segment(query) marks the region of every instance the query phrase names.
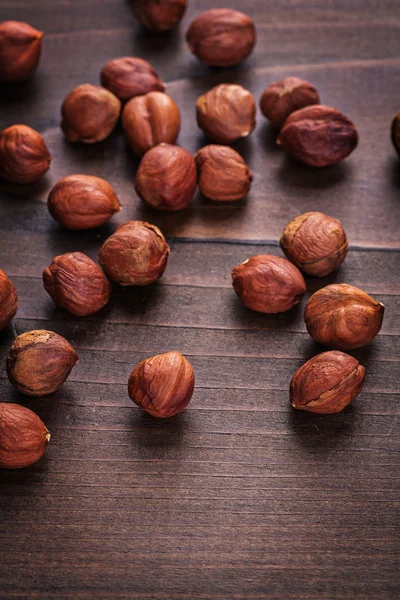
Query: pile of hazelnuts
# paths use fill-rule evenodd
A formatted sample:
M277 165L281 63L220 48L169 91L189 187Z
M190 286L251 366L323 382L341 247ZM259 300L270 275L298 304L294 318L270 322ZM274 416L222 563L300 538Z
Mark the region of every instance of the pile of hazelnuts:
M251 93L238 84L220 84L201 96L196 103L198 125L214 143L201 148L195 156L175 145L180 129L180 110L165 92L166 87L150 63L136 56L113 59L100 70L101 86L82 84L70 92L63 102L61 128L69 142L91 144L104 140L112 133L122 112L122 124L130 149L141 158L134 187L142 200L156 210L179 211L190 204L198 187L202 194L216 202L237 201L250 192L252 175L241 155L227 145L252 133L256 120L256 104ZM385 307L357 287L338 283L320 289L308 300L304 316L307 329L314 340L331 349L310 359L294 374L290 386L290 401L295 408L317 413L338 413L356 397L364 384L365 368L346 352L370 343L380 330ZM79 251L56 256L43 271L43 285L55 305L81 317L96 313L108 303L111 291L110 279L124 286L147 286L160 279L167 265L170 249L160 229L143 221L130 221L121 225L101 246L98 257L101 266ZM320 212L308 212L293 219L284 229L280 243L286 258L264 254L250 257L232 270L233 289L246 307L265 314L284 313L299 303L307 290L302 272L320 278L339 268L348 251L348 242L341 222ZM345 159L355 148L359 139L354 124L338 110L320 104L319 92L312 84L297 77L288 77L267 87L260 100L261 111L280 132L277 142L298 161L314 167L326 167ZM79 358L67 340L52 331L35 330L17 336L7 358L7 376L18 391L30 396L43 396L59 390ZM193 366L177 351L147 358L133 369L127 387L132 400L153 416L164 418L178 414L188 405L194 391ZM191 52L209 66L227 67L235 65L252 53L256 40L255 24L247 15L232 9L209 9L191 23L185 37ZM94 176L76 174L62 178L52 189L48 198L48 211L60 225L73 231L99 227L121 209L119 200L109 182ZM16 404L0 403L0 467L17 468L31 464L43 455L51 435L36 414ZM11 125L0 134L0 176L10 182L26 184L37 181L51 166L51 156L41 135L26 125ZM22 81L30 77L38 66L43 34L26 23L9 21L0 24L0 82ZM186 8L187 0L135 0L134 14L146 27L158 31L171 29L181 20ZM4 272L0 270L0 329L5 329L18 310L17 292ZM400 115L393 122L392 135L396 149L400 149Z

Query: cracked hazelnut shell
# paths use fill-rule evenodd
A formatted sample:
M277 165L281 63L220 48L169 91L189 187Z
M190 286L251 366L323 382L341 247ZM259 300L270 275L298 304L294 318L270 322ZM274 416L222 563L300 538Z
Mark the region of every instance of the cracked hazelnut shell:
M0 82L19 82L27 79L33 75L38 66L40 59L42 44L43 33L31 26L27 23L18 21L5 21L0 24Z
M244 160L236 151L229 147L221 145L209 145L196 152L195 159L198 170L199 180L198 185L202 194L215 201L236 201L246 196L250 191L252 179L252 174Z
M16 314L18 307L18 298L16 290L14 286L5 273L0 268L0 331L6 328Z
M0 177L14 183L25 184L34 182L41 178L48 170L51 164L51 156L41 135L33 129L25 125L14 125L7 128L0 133Z
M161 80L157 72L150 63L142 59L135 57L122 57L110 61L104 65L101 71L101 84L110 91L122 101L126 101L133 97L143 95L153 91L165 92L166 86Z
M181 20L185 12L187 4L187 0L134 0L133 5L134 16L147 28L154 31L167 31L173 29Z
M46 427L39 417L29 409L14 403L0 402L0 468L15 469L23 468L29 466L39 460L43 455L46 449L50 439L50 434Z
M287 77L268 86L263 93L260 100L260 107L263 114L276 128L281 128L285 121L291 113L307 106L312 105L319 104L320 100L317 89L310 83L298 77L292 76Z

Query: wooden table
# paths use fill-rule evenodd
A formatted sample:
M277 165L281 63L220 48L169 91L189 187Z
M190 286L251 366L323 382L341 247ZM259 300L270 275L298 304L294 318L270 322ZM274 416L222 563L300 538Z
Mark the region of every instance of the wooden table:
M22 19L46 32L43 60L36 78L25 85L0 89L0 126L23 122L41 131L55 159L50 175L34 186L1 185L0 220L0 263L17 287L21 305L13 326L1 334L0 400L24 403L39 414L53 435L48 451L42 460L27 470L0 472L0 598L149 599L398 599L400 595L399 558L400 165L389 140L390 119L400 110L400 8L398 0L236 0L220 4L246 10L258 23L258 45L255 54L237 69L209 70L190 55L184 43L184 30L195 15L216 4L211 0L192 0L181 28L171 34L153 35L140 29L131 15L129 0L1 0L0 19ZM132 188L137 160L128 152L120 129L103 143L88 147L68 145L59 130L59 108L65 95L79 83L97 83L100 67L111 58L131 54L150 59L168 84L168 92L182 108L183 125L179 143L192 152L207 142L195 124L195 99L219 82L240 82L258 97L267 84L291 73L307 78L319 88L323 103L337 107L355 121L360 134L360 146L348 160L330 169L317 170L297 165L275 146L275 133L259 114L257 130L248 139L235 145L252 167L255 183L247 201L222 206L198 197L188 211L165 215L144 208ZM287 221L307 210L320 210L342 220L352 247L341 271L323 280L308 278L308 293L334 281L357 285L387 305L382 332L372 345L354 353L367 368L367 382L360 398L340 415L328 417L297 413L288 404L288 386L292 374L307 358L321 351L305 331L301 307L285 315L268 317L245 310L231 289L230 268L255 253L281 254L277 241ZM110 306L98 315L81 320L53 307L42 287L41 274L54 255L78 249L95 258L100 245L119 223L136 218L149 220L161 227L173 247L167 272L159 283L144 289L115 289ZM16 393L7 381L3 363L15 335L35 328L49 328L69 338L81 357L65 386L53 397L29 400ZM194 364L197 384L192 403L184 413L168 421L157 421L135 408L127 394L127 379L134 365L144 357L177 348ZM116 189L124 209L110 225L94 231L75 233L63 230L49 217L45 203L50 188L61 176L82 172L107 178Z

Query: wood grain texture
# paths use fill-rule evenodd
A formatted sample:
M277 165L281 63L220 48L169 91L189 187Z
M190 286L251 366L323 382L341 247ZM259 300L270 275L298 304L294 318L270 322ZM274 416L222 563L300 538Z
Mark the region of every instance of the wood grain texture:
M389 140L390 121L399 110L400 52L400 8L397 0L256 0L221 3L248 12L258 23L258 43L255 53L237 69L210 70L192 57L184 44L184 31L192 18L216 4L211 0L191 0L182 27L169 34L155 35L143 31L133 20L129 0L1 0L0 19L21 19L46 32L42 64L34 80L22 85L0 88L0 129L15 122L24 122L42 132L55 160L47 178L31 187L0 183L0 266L15 284L21 301L16 320L0 336L0 401L20 403L36 411L53 434L47 454L28 470L0 472L0 599L186 599L190 600L397 600L400 595L400 435L400 163ZM193 153L207 141L196 127L194 105L198 96L220 82L239 82L252 91L257 99L269 82L293 73L311 80L319 89L323 102L337 107L355 121L360 134L360 147L342 164L318 171L295 164L275 147L275 133L259 114L255 133L235 146L248 162L254 174L254 186L246 201L221 206L198 196L187 211L165 215L143 207L132 186L138 162L127 150L120 127L106 142L86 148L66 144L59 129L60 102L73 87L84 82L97 83L100 68L108 59L131 54L152 60L183 112L179 144ZM387 306L382 330L374 343L353 353L368 370L363 394L342 413L326 417L295 412L289 405L288 388L292 373L307 359L323 350L308 337L302 315L307 297L321 286L340 281L361 287ZM53 307L42 286L41 273L55 255L80 250L95 259L100 245L118 224L132 218L143 218L160 226L172 247L168 268L159 283L143 289L114 288L110 304L98 314L81 320ZM285 315L271 316L253 313L242 306L230 286L231 268L253 254L281 254L278 242L282 229L292 217L308 210L320 210L342 220L350 241L350 251L340 271L323 279L307 278L307 295L299 306ZM16 334L36 328L51 329L68 338L81 358L65 385L52 397L34 400L21 396L9 385L3 364ZM135 407L127 395L127 378L137 362L150 355L174 349L181 351L193 363L197 383L192 402L181 415L159 422ZM106 177L116 189L124 208L109 225L89 232L65 232L49 217L45 202L50 189L60 177L78 172Z

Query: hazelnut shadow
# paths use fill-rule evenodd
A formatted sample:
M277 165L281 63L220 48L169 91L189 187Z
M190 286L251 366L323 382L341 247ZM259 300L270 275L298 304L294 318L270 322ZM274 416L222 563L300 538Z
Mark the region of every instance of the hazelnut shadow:
M285 188L298 192L299 187L317 189L326 189L339 184L346 179L350 177L352 169L351 164L344 161L332 166L321 168L313 167L301 164L286 154L282 164L277 171L277 177L281 185Z
M393 148L394 156L389 158L387 169L389 178L394 186L397 188L400 188L400 157L396 155L395 151Z
M253 311L242 304L232 288L232 295L230 301L230 310L232 315L232 319L236 320L241 327L245 327L249 329L270 330L274 330L285 329L291 326L302 326L304 307L304 300L285 313L270 314L265 314Z
M265 122L256 132L257 137L258 137L260 142L263 149L270 153L284 153L283 149L277 144L277 140L279 135L279 130L274 127L269 122L265 121Z

